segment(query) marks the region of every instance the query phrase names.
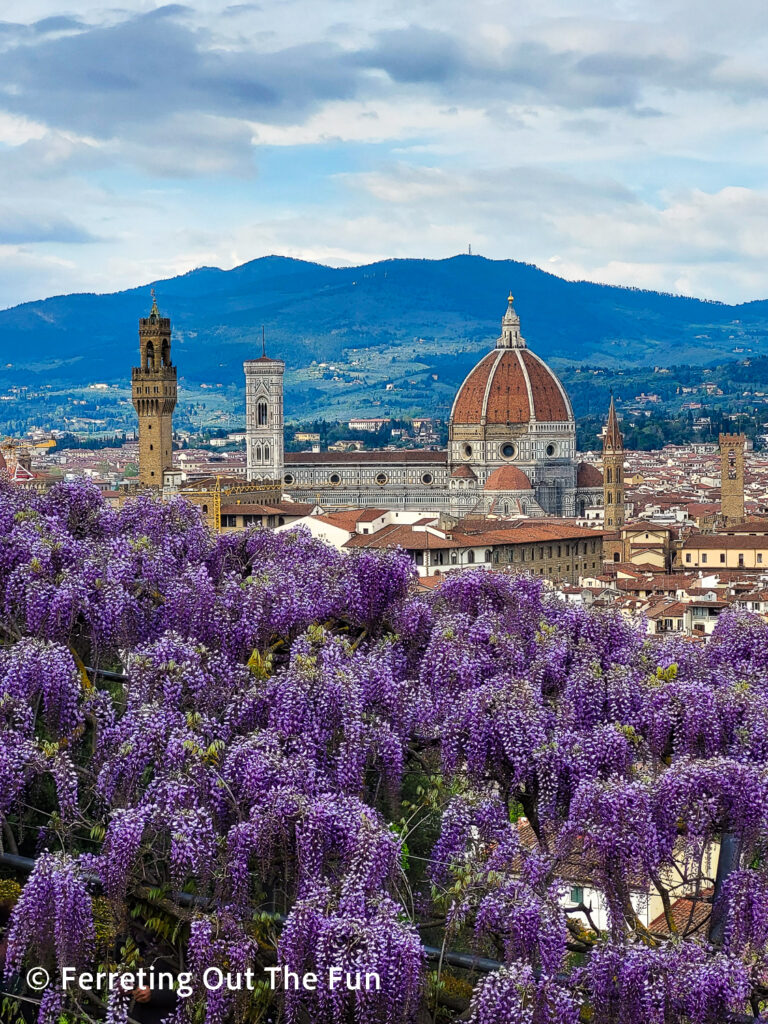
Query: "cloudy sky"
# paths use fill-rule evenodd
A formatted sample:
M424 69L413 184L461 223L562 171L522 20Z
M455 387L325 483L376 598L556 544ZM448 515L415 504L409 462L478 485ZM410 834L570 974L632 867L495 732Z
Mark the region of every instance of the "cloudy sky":
M391 256L442 257L465 251L532 262L562 276L668 290L729 301L768 297L768 4L763 0L270 0L230 4L209 0L160 6L150 0L124 0L118 7L60 0L2 0L0 28L0 306L74 290L110 291L204 265L230 266L274 252L343 266Z

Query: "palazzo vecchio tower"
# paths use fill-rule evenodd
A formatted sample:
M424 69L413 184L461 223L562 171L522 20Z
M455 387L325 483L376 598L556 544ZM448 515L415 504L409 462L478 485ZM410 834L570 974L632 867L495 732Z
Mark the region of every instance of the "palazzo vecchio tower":
M132 400L139 420L139 482L142 487L162 488L164 471L172 469L172 416L177 400L177 369L171 362L171 323L169 318L160 316L153 289L150 316L139 320L140 366L132 368Z

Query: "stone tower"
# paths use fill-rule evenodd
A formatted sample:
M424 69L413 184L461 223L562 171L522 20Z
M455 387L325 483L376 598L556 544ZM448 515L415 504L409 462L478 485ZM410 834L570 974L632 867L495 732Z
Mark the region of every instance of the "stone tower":
M744 520L744 451L746 438L744 434L719 434L719 444L721 459L721 513L727 523L736 523Z
M139 482L141 486L162 488L164 471L172 469L172 416L177 400L177 369L171 362L171 324L169 318L160 316L153 289L150 316L139 320L140 366L132 368L132 400L139 420Z
M604 529L611 531L621 530L625 522L624 481L624 452L623 439L618 423L613 396L611 396L608 421L603 439L602 464L603 470L604 510Z
M262 341L262 354L258 359L244 361L246 384L246 421L247 477L249 481L277 480L282 487L284 464L283 379L285 367L284 361L267 358L263 336Z

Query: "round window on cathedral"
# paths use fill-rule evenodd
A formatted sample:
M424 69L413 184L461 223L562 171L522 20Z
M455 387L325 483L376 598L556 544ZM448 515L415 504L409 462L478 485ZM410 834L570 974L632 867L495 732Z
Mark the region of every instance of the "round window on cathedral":
M338 473L331 474L329 479L331 484L336 485L342 481Z
M284 482L286 485L290 485L294 482L294 478L292 474L286 474L284 477Z
M501 454L503 458L508 459L514 459L517 453L517 450L515 445L511 443L506 443L501 446Z
M463 453L466 458L471 458L473 453L472 445L466 443L463 448Z
M428 485L432 484L433 480L433 475L430 473L424 473L421 478L423 484Z
M548 457L553 457L556 452L556 446L551 443L547 445L545 450Z
M388 479L385 473L379 473L376 477L376 483L380 485L386 484Z

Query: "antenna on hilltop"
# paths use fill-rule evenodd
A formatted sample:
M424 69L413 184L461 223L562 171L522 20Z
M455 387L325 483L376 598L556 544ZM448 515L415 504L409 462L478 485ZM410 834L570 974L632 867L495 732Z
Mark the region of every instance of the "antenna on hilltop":
M471 242L468 246L468 255L471 256L472 254L472 247Z

